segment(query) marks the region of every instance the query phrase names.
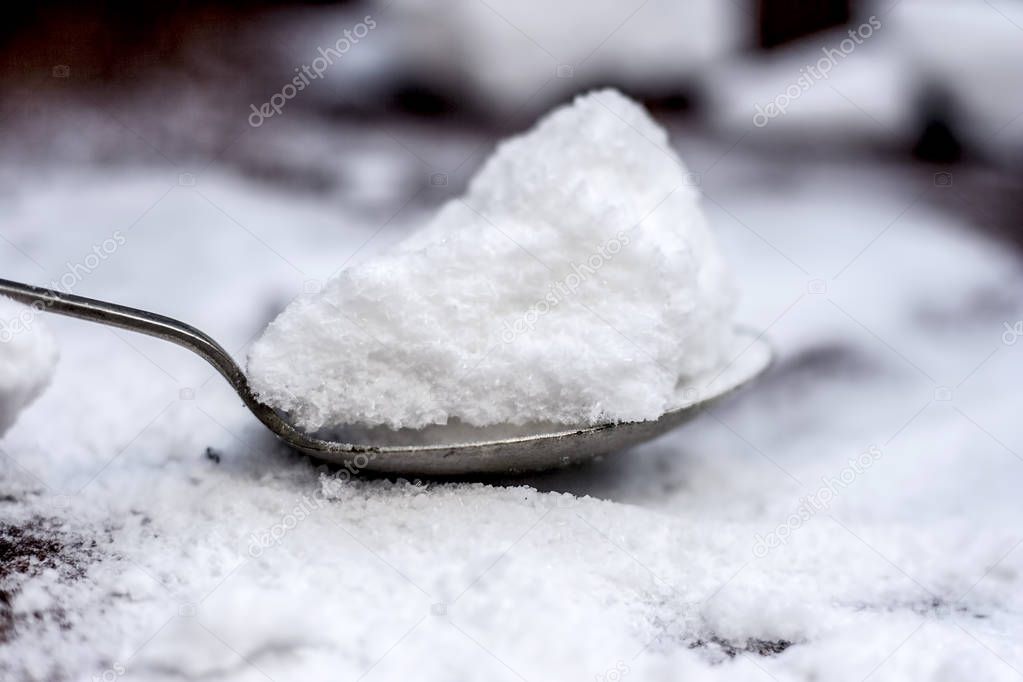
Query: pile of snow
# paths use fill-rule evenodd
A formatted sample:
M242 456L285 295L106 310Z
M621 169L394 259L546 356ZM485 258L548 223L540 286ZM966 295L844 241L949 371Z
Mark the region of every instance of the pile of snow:
M638 104L611 90L589 94L545 117L528 133L504 142L472 181L466 196L447 202L432 221L388 253L344 271L320 292L297 300L273 322L249 354L249 375L259 396L310 430L355 423L417 428L456 419L475 426L537 422L584 423L653 419L684 401L679 385L722 364L731 341L734 291L681 160L667 146L667 135Z
M38 318L42 314L37 310L21 305L5 297L0 297L0 436L13 424L21 411L38 397L50 382L56 366L58 355L56 341Z

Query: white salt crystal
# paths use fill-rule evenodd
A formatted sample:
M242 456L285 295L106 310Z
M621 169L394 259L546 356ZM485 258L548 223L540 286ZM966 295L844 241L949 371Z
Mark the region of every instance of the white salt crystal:
M43 314L36 310L19 304L5 297L0 297L0 436L15 422L20 412L40 395L52 378L58 356L57 346L53 337L39 318Z
M613 90L587 94L545 116L531 131L500 144L461 198L448 202L429 223L386 254L343 271L320 292L297 299L269 327L250 352L248 368L253 387L265 402L285 411L300 426L311 431L351 423L418 428L455 419L474 426L538 422L583 423L653 419L681 403L680 385L721 365L731 341L733 289L701 210L698 195L682 162L668 146L667 135L639 105Z

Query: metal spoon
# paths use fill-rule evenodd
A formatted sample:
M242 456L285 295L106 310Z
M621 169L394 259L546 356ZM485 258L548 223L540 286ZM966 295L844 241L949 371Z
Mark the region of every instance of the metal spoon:
M353 469L405 474L450 475L485 473L514 473L559 467L641 443L674 428L704 408L752 380L770 364L771 350L765 340L748 332L737 332L743 351L715 376L689 381L689 388L679 390L679 407L652 421L612 423L574 428L556 424L485 428L436 426L421 431L374 429L366 431L372 441L365 443L328 441L298 430L255 396L242 369L218 343L199 329L159 314L6 280L0 279L0 293L37 309L108 325L166 340L183 347L205 359L230 383L248 409L275 435L290 446L313 457Z

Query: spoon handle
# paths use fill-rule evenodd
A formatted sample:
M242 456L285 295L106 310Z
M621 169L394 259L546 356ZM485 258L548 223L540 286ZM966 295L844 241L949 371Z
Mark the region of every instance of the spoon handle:
M192 326L169 317L142 310L12 281L0 279L0 294L27 305L38 311L55 313L148 335L176 344L200 356L215 368L231 385L245 404L261 422L286 441L316 450L323 449L320 441L307 437L282 419L274 410L260 401L254 394L243 371L224 348L208 335Z
M150 312L12 281L0 279L0 294L25 304L38 311L55 313L144 334L177 344L201 356L214 367L238 390L249 391L246 379L241 369L221 346L209 336L192 326L168 317Z

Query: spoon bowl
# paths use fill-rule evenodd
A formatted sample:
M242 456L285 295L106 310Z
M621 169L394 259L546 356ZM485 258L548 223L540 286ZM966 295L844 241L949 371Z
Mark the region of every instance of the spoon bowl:
M677 404L655 420L573 426L554 424L538 424L476 428L458 424L429 427L420 430L348 429L339 432L344 441L329 439L302 432L255 396L242 369L218 343L199 329L159 314L16 282L0 279L0 293L37 309L120 328L166 340L190 350L210 363L231 385L252 414L287 445L316 459L345 466L348 470L415 475L513 474L561 467L639 444L669 431L753 380L769 366L773 352L762 336L740 330L736 332L733 361L713 372L691 379L677 389Z

